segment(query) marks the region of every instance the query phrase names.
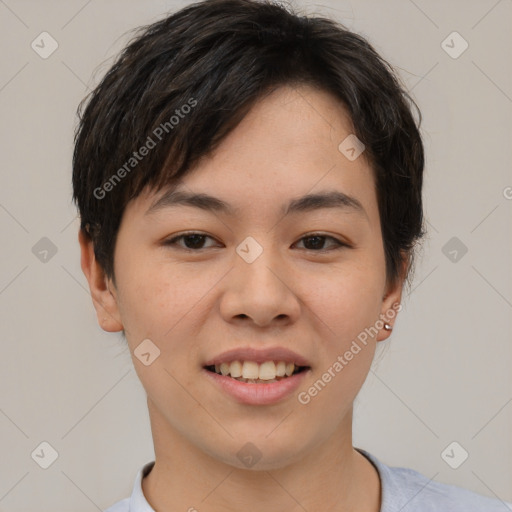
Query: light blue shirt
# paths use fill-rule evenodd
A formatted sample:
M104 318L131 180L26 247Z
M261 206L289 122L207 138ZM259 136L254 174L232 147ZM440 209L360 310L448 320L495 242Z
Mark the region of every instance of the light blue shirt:
M506 502L499 499L492 499L460 487L432 481L420 473L411 469L399 467L390 467L382 463L374 456L362 449L355 448L362 454L374 465L378 472L381 481L382 501L380 512L512 512L512 503ZM155 512L144 497L141 484L143 477L147 475L154 465L154 461L146 464L138 471L131 496L120 501L109 508L104 512Z

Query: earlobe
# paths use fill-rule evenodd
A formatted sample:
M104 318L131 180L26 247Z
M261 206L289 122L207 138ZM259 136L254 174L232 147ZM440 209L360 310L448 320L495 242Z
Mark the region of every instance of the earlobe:
M381 327L376 339L378 341L384 341L391 335L396 319L398 313L402 307L400 303L400 295L390 294L385 299L382 305L381 313L379 319L379 327Z
M97 261L94 252L94 245L89 235L80 229L78 235L79 243L81 251L81 268L88 282L92 300L96 311L98 322L101 328L108 332L117 332L123 330L123 326L120 317L119 310L116 298L110 289L109 280L100 264Z
M390 285L388 283L386 292L383 297L380 319L382 326L377 337L377 341L384 341L391 335L398 313L402 308L401 302L403 285L407 271L408 260L406 256L404 256L400 274L396 281Z

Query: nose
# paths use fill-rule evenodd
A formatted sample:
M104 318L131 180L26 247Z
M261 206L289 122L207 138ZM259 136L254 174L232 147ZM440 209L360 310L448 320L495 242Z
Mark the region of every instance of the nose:
M263 327L278 324L282 326L296 321L300 316L301 305L294 289L293 277L282 261L268 249L265 249L257 259L250 264L236 254L233 271L229 272L224 281L224 291L220 305L221 316L228 322L243 321L248 323L252 321L256 326Z

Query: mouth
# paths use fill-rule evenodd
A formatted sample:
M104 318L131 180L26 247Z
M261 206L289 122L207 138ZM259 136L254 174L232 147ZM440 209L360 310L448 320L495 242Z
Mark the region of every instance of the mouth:
M285 380L293 376L306 371L311 367L297 365L293 362L279 361L266 361L262 363L258 363L254 361L242 361L236 360L231 362L225 362L218 364L207 365L203 367L207 371L245 383L256 384L269 384Z
M253 361L237 361L230 363L209 364L204 366L202 370L206 378L216 389L229 396L241 405L268 406L290 399L311 373L311 366L301 366L281 361L266 361L260 364Z

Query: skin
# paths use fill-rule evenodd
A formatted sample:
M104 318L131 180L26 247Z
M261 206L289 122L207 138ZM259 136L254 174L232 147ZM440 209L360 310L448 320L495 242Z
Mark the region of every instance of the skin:
M246 511L330 511L379 512L381 501L380 479L373 465L352 447L352 405L369 372L377 343L386 339L390 333L382 328L343 369L306 406L298 402L296 393L279 403L265 406L243 405L221 391L202 375L202 365L209 359L229 349L245 345L257 347L286 346L307 358L312 369L298 392L307 390L350 346L357 336L400 303L404 277L392 285L386 280L384 252L373 173L363 155L351 162L337 148L353 130L347 111L331 94L304 86L299 88L286 86L261 100L210 157L204 159L180 181L182 190L212 194L239 209L235 216L204 211L190 206L174 206L145 217L145 210L164 192L147 190L128 204L123 216L114 253L115 287L95 259L91 242L79 233L82 269L88 280L99 323L105 331L114 332L124 329L136 371L146 392L156 458L155 466L141 484L147 500L155 510ZM293 198L322 190L338 190L358 198L367 214L334 208L282 216L280 207ZM147 337L162 351L152 364L145 367L132 352ZM263 253L252 263L247 263L234 250L249 235L263 247ZM167 247L163 242L190 230L208 234L198 249L186 251L186 240ZM263 454L259 462L251 468L245 467L235 454L249 441ZM339 248L329 237L317 246L303 237L318 232L352 245Z

